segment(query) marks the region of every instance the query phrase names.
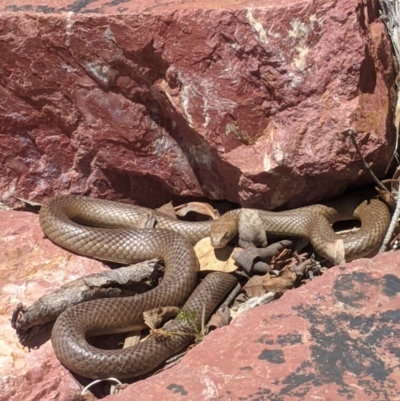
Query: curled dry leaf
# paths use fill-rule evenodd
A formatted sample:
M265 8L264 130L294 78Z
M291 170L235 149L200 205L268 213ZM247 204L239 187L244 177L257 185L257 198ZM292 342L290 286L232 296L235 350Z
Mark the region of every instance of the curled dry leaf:
M252 270L254 263L255 259L259 258L258 251L257 253L257 248L253 247L249 247L245 250L244 250L240 248L236 249L232 254L232 258L248 273Z
M265 274L270 270L271 264L274 270L281 270L287 262L288 258L292 255L292 251L286 248L292 245L292 241L282 240L272 244L265 248L257 248L252 244L247 245L244 250L239 249L233 253L233 257L239 265L241 265L245 271L249 273L251 271L257 274Z
M40 208L42 205L43 204L34 201L22 198L18 198L18 196L16 199L24 203L28 206L40 209Z
M140 331L136 331L128 332L124 342L123 348L128 348L133 346L139 343L142 337L141 333L143 332L139 330Z
M292 263L287 267L293 272L297 274L295 275L301 276L305 275L309 270L309 269L315 265L316 265L316 261L312 258L308 258L308 259L303 260L299 263ZM300 257L303 255L299 255Z
M387 179L389 180L383 180L382 182L386 187L390 186L391 187L391 191L385 191L377 187L375 187L376 191L380 194L379 195L384 202L393 209L395 208L396 204L395 198L397 200L398 192L399 181L397 180Z
M256 275L250 278L246 284L244 285L243 290L249 298L256 297L258 297L266 293L266 291L264 287L264 282L268 281L270 277L269 273L265 274L267 275L262 276Z
M296 273L287 269L282 271L278 277L270 277L263 282L263 287L265 292L282 293L288 290L293 288L296 278Z
M176 218L175 208L173 207L172 202L168 202L170 203L165 204L158 208L156 210L170 216L174 218Z
M262 276L252 276L243 288L249 298L255 297L259 297L269 292L276 293L280 293L284 292L289 289L293 288L296 278L296 273L286 269L281 271L280 275L277 277L273 277L268 273Z
M288 263L291 258L292 258L293 254L292 250L285 248L281 250L281 251L278 256L273 257L269 264L272 271L273 270L280 270L284 268Z
M221 271L226 273L230 273L236 271L238 267L235 261L232 257L232 254L235 248L227 246L221 249L216 249L212 247L209 236L201 240L195 245L194 249L197 256L199 260L200 267L200 271Z
M212 330L228 325L230 320L230 309L227 307L222 308L224 309L219 309L216 313L212 315L209 321L208 326L208 330Z
M255 263L254 264L252 271L253 273L261 275L265 274L271 271L270 267L267 263L260 261L259 261Z
M382 184L388 189L385 191L376 186L375 188L384 202L393 209L396 207L396 201L399 194L400 173L400 169L398 166L392 178L393 179L388 179L382 180Z
M149 328L153 330L161 326L162 323L177 316L179 312L179 308L174 306L164 306L166 307L161 307L150 310L143 313L144 322Z
M337 240L329 242L325 245L325 252L333 258L336 262L336 264L342 264L346 263L345 260L345 253L344 242L341 238Z
M193 212L208 216L209 216L213 219L215 219L219 217L219 213L215 210L214 210L212 206L206 203L196 202L191 202L176 207L175 210L176 215L183 217L184 216L190 212Z

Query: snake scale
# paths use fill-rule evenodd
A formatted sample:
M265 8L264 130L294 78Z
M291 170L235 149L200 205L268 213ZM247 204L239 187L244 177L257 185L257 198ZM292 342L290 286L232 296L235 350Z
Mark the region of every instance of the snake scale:
M128 331L143 327L143 312L164 305L182 306L185 311L194 311L198 328L204 306L206 319L237 281L233 276L217 272L209 274L195 291L198 263L192 244L211 234L214 246L221 246L236 234L240 212L229 212L215 222L199 222L193 223L176 220L157 211L136 206L79 196L61 196L50 199L40 210L40 224L47 237L57 244L76 253L105 260L123 263L134 263L146 259L161 258L165 265L164 277L159 286L145 293L133 297L100 299L89 301L72 307L61 314L54 325L51 337L54 350L60 361L73 372L92 379L110 377L129 378L149 372L170 356L180 351L193 339L192 335L182 336L170 336L161 340L153 337L133 347L119 350L101 350L90 345L86 340L87 336ZM260 212L260 218L265 230L277 234L307 236L319 252L324 256L324 244L337 238L331 227L333 221L352 218L361 218L362 226L358 233L345 240L345 250L352 258L363 256L380 245L388 225L390 216L388 209L383 203L375 199L360 202L360 198L343 198L337 202L327 205L314 205L283 212ZM190 333L192 329L188 323L174 321L169 324L168 330Z

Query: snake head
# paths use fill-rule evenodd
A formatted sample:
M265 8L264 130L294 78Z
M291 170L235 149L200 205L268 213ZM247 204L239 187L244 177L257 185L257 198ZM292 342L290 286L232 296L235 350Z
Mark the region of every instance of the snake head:
M224 219L220 218L214 222L211 226L210 235L211 245L215 248L219 249L224 247L234 238L238 231L237 221L235 219L229 220Z

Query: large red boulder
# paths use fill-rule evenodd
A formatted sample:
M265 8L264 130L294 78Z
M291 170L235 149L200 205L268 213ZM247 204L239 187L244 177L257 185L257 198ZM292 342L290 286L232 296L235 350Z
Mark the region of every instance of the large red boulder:
M267 208L296 206L340 193L349 186L370 180L347 134L348 129L353 129L361 151L378 176L382 176L393 150L392 112L394 75L390 44L384 25L378 18L377 1L341 0L334 2L304 0L270 1L254 8L254 1L221 1L217 9L212 1L189 2L182 5L169 2L67 2L7 0L0 7L1 11L29 11L0 14L1 60L0 106L2 171L0 185L3 200L13 206L16 196L39 200L60 193L77 193L110 198L130 198L148 206L157 206L169 199L190 196L229 200L243 205Z

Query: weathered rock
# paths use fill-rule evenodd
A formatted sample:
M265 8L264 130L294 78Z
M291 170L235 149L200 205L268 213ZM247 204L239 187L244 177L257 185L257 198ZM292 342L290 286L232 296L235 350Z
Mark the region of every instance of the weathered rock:
M173 401L180 400L202 401L207 400L260 400L279 401L320 399L329 401L362 400L380 401L396 399L400 391L399 349L400 321L400 254L396 252L381 255L370 260L362 259L340 267L333 268L321 277L298 289L286 292L277 302L256 308L236 318L231 325L213 332L200 344L188 353L179 365L132 385L115 397L105 397L104 401L124 401L140 399Z
M20 301L29 306L41 296L54 290L64 283L82 276L105 269L100 262L72 254L52 244L49 240L45 239L38 222L38 216L33 214L24 212L0 211L0 294L0 400L15 401L46 400L72 401L79 400L81 387L71 374L62 367L53 352L48 331L34 339L31 344L38 349L24 348L18 341L15 331L11 328L10 319L13 310Z
M254 7L252 1L220 1L216 10L212 1L178 2L85 2L18 0L4 0L0 8L4 11L36 11L40 13L4 13L0 15L1 58L0 99L2 173L0 179L2 199L13 205L16 196L39 200L60 193L80 193L112 198L130 198L148 206L158 206L171 198L191 196L230 200L248 206L271 208L285 205L291 207L338 194L350 185L370 180L345 132L352 126L362 152L377 174L382 175L392 151L391 108L393 95L390 91L394 78L390 45L382 23L378 20L377 1L341 0L334 3L307 0L271 1L261 7Z

